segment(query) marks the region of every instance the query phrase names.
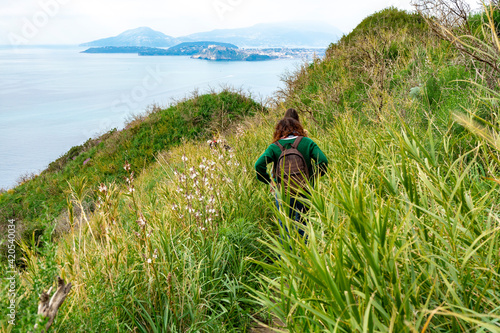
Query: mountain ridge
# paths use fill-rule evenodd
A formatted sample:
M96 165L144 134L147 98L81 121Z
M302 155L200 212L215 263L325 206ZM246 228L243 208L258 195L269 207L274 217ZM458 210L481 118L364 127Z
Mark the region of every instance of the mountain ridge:
M185 42L213 41L238 45L240 47L327 47L333 42L337 41L343 34L339 29L331 25L305 21L301 22L261 23L249 27L230 29L217 29L209 31L196 33L179 37L173 37L147 27L142 27L127 30L116 36L104 38L80 44L80 46L133 46L156 47L170 47Z
M169 47L178 44L176 38L166 35L163 33L152 29L148 27L138 27L140 28L130 29L125 31L116 36L104 38L85 43L80 44L80 46L126 46L149 47Z

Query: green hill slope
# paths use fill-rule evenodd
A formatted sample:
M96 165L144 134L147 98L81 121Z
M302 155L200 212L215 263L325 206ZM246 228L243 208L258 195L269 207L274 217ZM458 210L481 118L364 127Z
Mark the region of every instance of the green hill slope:
M95 139L90 139L81 146L76 146L51 164L39 175L29 180L6 193L0 194L0 226L4 226L5 220L14 219L23 225L18 229L23 231L24 237L29 238L34 230L39 235L47 225L52 223L66 207L68 184L73 186L85 177L88 186L94 190L102 183L111 183L124 184L127 173L122 168L126 161L130 163L135 174L139 174L153 162L157 153L178 145L188 140L206 140L219 131L224 131L235 121L259 111L263 111L263 107L253 101L234 92L225 91L220 93L197 96L164 110L153 108L146 114L132 121L121 131L113 130ZM94 207L92 203L94 198L86 202L87 210L93 211Z
M479 65L430 33L420 17L389 8L368 18L353 33L330 47L324 59L313 62L287 78L277 107L266 111L246 97L225 92L218 95L200 96L136 121L126 132L126 144L118 155L108 145L99 163L89 147L74 160L83 166L71 171L63 158L58 172L71 174L67 233L53 243L51 224L37 245L20 244L25 260L19 283L18 315L20 324L14 330L31 328L36 310L37 296L58 274L75 285L62 308L54 327L59 331L218 332L247 332L258 321L269 323L281 321L289 332L423 332L499 331L500 273L499 183L499 147L496 134L465 118L461 121L480 135L476 137L455 122L453 114L470 112L494 122L498 113L498 89L488 90L466 81L475 80ZM280 238L279 218L293 231L293 221L275 207L273 192L256 181L253 164L270 142L274 125L288 107L296 107L309 134L329 159L329 171L308 194L307 243L295 233ZM227 143L209 147L204 141L210 129L222 131ZM14 205L13 194L4 194L0 203ZM93 172L84 173L83 161L89 158ZM54 203L67 204L62 193ZM180 137L191 139L181 143Z

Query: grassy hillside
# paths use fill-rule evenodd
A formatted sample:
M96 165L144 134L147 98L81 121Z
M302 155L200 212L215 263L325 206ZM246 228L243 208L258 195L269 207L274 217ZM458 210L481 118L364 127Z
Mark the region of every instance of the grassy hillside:
M38 243L21 243L25 268L19 278L18 309L19 323L14 329L1 320L3 330L26 331L34 321L38 293L51 284L57 274L75 284L55 323L55 331L168 332L248 332L255 321L271 324L277 317L289 332L500 332L500 258L499 195L498 90L486 90L479 74L488 69L431 34L420 17L391 8L369 17L351 34L329 48L325 59L315 61L288 77L277 107L258 113L259 106L243 96L226 93L198 97L138 121L131 128L147 128L150 134L163 127L177 128L161 116L173 112L194 140L148 150L138 158L131 147L123 158L106 154L116 167L95 181L88 174L74 173L68 192L68 232L54 244L51 224ZM290 230L295 230L286 213L275 208L273 194L254 178L253 164L270 142L274 125L288 107L296 107L309 134L329 159L329 170L307 197L309 206L306 242L293 232L286 238L277 222L280 218ZM224 132L229 150L222 145L211 147L194 136L208 124ZM239 120L220 128L212 110L228 110L226 97L232 100ZM127 141L151 142L135 134ZM219 107L204 108L205 99ZM489 120L481 124L474 122L475 116ZM203 126L192 119L204 119ZM85 208L93 201L92 212ZM7 311L1 308L0 321ZM143 164L146 154L151 163ZM162 150L155 158L148 156Z
M90 139L82 145L73 147L64 155L52 163L39 175L0 195L0 230L4 230L6 223L9 219L15 219L19 224L17 229L22 238L30 238L34 232L37 238L50 224L62 222L57 218L66 209L68 190L84 179L93 191L102 183L110 183L125 184L127 173L122 167L126 162L130 163L135 174L139 174L155 161L156 154L189 140L206 140L218 132L224 131L234 122L246 116L263 111L263 107L251 100L235 92L225 91L220 93L193 97L164 110L155 107L133 120L121 131L113 130L95 139ZM95 195L84 202L84 207L87 212L94 212Z

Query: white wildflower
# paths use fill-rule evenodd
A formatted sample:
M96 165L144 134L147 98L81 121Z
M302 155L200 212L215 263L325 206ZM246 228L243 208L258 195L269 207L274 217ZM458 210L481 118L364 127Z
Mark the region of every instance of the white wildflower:
M145 226L146 222L141 216L137 221L138 225L142 227Z

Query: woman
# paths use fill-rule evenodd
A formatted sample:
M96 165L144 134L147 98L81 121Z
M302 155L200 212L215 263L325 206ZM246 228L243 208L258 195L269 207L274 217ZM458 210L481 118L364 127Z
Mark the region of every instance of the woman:
M284 150L291 149L296 141L298 142L297 149L304 159L309 177L308 181L312 182L317 174L322 175L326 172L328 163L327 158L313 140L307 137L302 125L296 120L290 117L286 117L279 121L275 128L273 136L273 142L259 158L255 165L258 180L271 185L279 183L275 174L272 179L269 175L266 168L267 164L271 163L275 164L273 170L275 170L282 152L281 145ZM298 222L301 220L301 215L307 211L307 207L299 200L291 195L289 204L290 208L288 216ZM303 230L299 230L299 234L303 235ZM315 165L312 162L314 159Z

